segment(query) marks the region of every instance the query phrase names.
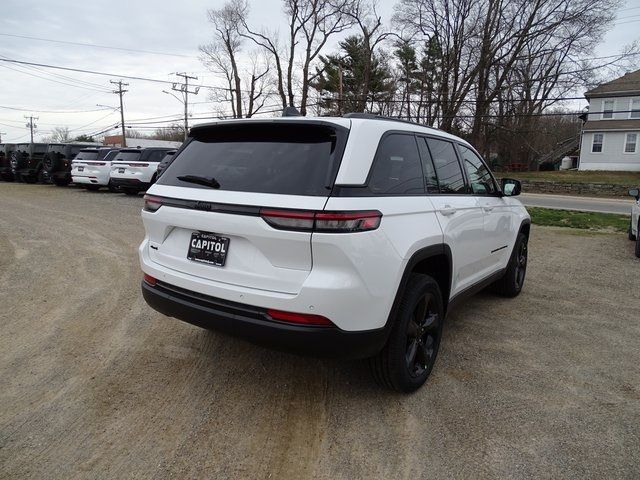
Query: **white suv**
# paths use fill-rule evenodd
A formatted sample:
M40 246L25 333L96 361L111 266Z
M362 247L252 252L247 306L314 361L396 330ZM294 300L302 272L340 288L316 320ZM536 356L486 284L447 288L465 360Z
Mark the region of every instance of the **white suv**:
M640 258L640 189L636 188L629 190L629 195L635 198L635 201L632 205L631 217L630 221L629 232L628 230L630 240L635 240L635 255Z
M175 150L171 148L158 148L153 147L144 149L136 148L122 148L112 162L110 174L110 182L115 186L128 195L137 195L140 191L145 190L154 183L157 177L157 170L159 162L163 159L168 151Z
M72 182L89 190L97 190L101 187L108 187L111 191L115 191L115 187L110 182L110 173L112 160L116 157L119 149L105 148L99 149L84 149L79 152L72 162L71 167Z
M458 137L425 126L363 114L353 114L338 118L295 118L236 120L196 126L161 178L148 191L142 216L147 235L138 249L143 272L142 293L148 304L161 313L207 328L216 329L276 348L304 354L358 358L370 357L374 376L385 386L408 393L422 385L433 367L440 341L445 314L454 304L475 291L490 285L503 295L514 296L520 292L525 278L530 219L523 205L511 197L521 192L518 181L503 179L501 188L472 146Z

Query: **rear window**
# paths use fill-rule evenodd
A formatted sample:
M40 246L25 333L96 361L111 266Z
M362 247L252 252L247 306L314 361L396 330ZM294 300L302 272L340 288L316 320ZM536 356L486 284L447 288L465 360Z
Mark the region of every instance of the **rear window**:
M342 150L345 136L341 131L325 125L282 123L273 124L227 125L194 131L194 137L175 158L161 178L158 183L168 185L196 188L209 188L193 183L181 181L177 177L185 175L193 175L214 178L220 185L220 190L297 195L319 196L328 195L335 177L339 161L338 152Z
M104 158L105 161L113 161L118 154L119 153L117 150L113 150L113 151L108 152L106 156Z
M113 160L114 161L135 161L139 159L141 152L134 152L128 151L130 152L119 152Z
M80 151L75 158L77 160L97 160L98 158L98 152L96 151Z

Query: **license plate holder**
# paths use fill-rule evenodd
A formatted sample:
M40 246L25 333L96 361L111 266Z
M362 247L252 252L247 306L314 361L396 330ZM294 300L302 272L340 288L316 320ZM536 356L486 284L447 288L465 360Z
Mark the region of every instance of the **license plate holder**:
M227 254L229 249L230 239L213 233L197 231L199 232L192 232L187 254L187 258L192 261L203 263L219 267L225 266Z
M82 172L84 171L84 167L81 166L80 165L77 169L78 172Z

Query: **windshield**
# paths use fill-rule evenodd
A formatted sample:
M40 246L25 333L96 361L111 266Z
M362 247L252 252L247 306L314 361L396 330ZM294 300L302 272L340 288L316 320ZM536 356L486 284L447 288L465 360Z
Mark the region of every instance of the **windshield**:
M96 151L80 151L75 158L75 160L97 160L98 156L98 152Z
M194 132L194 137L170 164L158 183L167 185L203 188L208 187L177 179L189 175L215 179L220 185L220 190L318 196L328 194L337 170L336 148L338 141L338 133L334 128L323 125L311 124L250 124L204 128Z
M121 152L123 151L119 152L118 153L116 157L115 157L113 161L135 161L139 159L141 152L137 151L129 151Z

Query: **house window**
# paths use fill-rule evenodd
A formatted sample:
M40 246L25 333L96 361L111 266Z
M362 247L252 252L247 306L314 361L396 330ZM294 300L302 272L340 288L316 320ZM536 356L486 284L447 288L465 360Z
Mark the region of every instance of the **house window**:
M612 119L613 117L614 106L615 104L614 100L606 100L604 101L603 102L603 106L602 119Z
M640 98L635 98L631 100L630 117L628 118L636 119L640 119Z
M593 135L592 152L593 153L601 153L603 149L603 145L604 135L603 133L596 133Z
M638 134L636 133L627 133L625 137L625 145L624 152L627 153L636 153L637 140Z

